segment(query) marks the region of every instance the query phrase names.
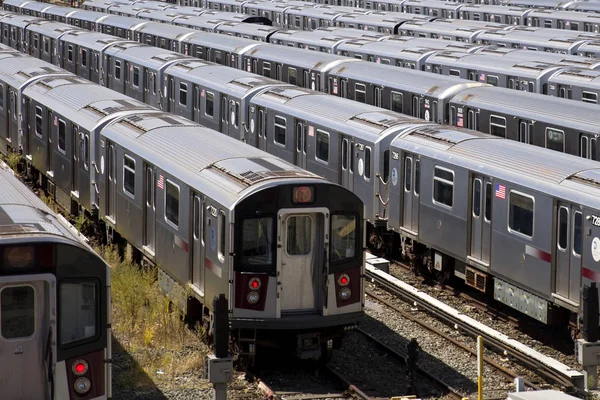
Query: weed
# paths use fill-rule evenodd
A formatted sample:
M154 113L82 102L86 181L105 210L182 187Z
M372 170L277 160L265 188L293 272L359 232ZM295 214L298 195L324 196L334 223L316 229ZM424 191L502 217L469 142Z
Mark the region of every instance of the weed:
M21 156L17 153L9 153L7 157L7 162L11 169L15 171L16 172L18 172L18 166L20 162L21 158Z

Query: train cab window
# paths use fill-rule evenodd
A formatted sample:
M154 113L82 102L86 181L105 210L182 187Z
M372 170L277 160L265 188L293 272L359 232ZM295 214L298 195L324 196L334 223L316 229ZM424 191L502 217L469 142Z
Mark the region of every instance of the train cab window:
M226 215L222 210L219 215L219 253L218 255L221 262L225 262L226 248L226 236L227 231L226 226Z
M275 116L274 133L274 140L276 144L279 144L285 146L286 142L286 119L282 117L278 116Z
M363 84L357 84L359 83L355 84L355 100L362 103L366 103L366 86Z
M491 182L486 182L485 187L485 203L484 218L486 222L491 222L492 216L492 186Z
M440 167L434 167L433 203L452 208L453 206L454 173L452 170Z
M597 93L588 92L586 91L582 91L582 102L584 102L596 104L598 103L598 97Z
M291 84L296 85L297 83L297 72L296 68L289 67L288 70L288 82Z
M292 216L287 219L287 230L286 251L288 255L305 255L311 253L312 243L311 239L312 235L312 220L309 216L303 215L301 216Z
M211 119L214 115L214 93L208 92L206 92L206 104L205 115L211 117Z
M365 161L364 159L365 164L364 169L365 167L364 173L364 177L366 180L370 180L371 176L371 148L369 147L365 147Z
M64 121L60 120L58 122L58 149L61 153L66 154L66 124Z
M87 67L87 50L83 49L81 51L81 63L82 67Z
M581 257L582 239L582 222L583 224L582 213L579 211L575 211L573 215L573 227L572 248L573 254L578 257Z
M59 316L60 323L58 333L60 345L62 346L88 339L95 338L99 333L97 329L98 317L98 306L99 300L97 284L92 282L69 282L60 284L58 296ZM77 318L71 317L77 314Z
M510 194L509 205L509 219L508 223L509 231L515 233L531 238L533 236L534 220L534 197L520 193L511 190Z
M416 159L418 160L415 160L414 179L414 192L415 196L419 196L420 192L420 160Z
M403 113L403 93L391 92L391 110L396 112Z
M179 218L179 203L180 189L178 185L174 183L168 179L166 180L165 201L165 220L176 228L178 228Z
M74 46L70 45L68 47L68 61L71 62L73 61L73 47Z
M114 77L116 80L120 80L121 78L121 61L115 61L115 66Z
M124 155L123 162L123 188L124 192L132 197L135 197L135 171L136 173L135 167L136 163L134 159L128 155Z
M567 208L563 206L559 208L558 223L558 244L557 242L558 247L561 251L565 251L567 247L568 223L569 212Z
M330 263L341 262L355 257L357 253L357 218L353 215L345 215L333 214L331 220L331 238L332 236L331 246Z
M139 88L140 76L140 71L139 67L133 67L133 77L132 82L133 80L133 86L137 88L138 86Z
M179 104L185 107L187 106L187 84L183 83L180 83L179 94Z
M546 148L554 150L564 152L564 131L552 128L546 128Z
M35 120L35 132L37 136L42 137L43 133L43 122L42 111L41 107L37 106L36 105Z
M490 122L489 133L495 136L501 137L504 138L506 137L506 118L492 115L490 117Z
M317 128L316 137L316 150L315 155L316 159L324 162L328 164L329 158L329 140L330 138L328 133Z
M0 335L5 339L27 338L33 335L35 331L35 292L32 286L25 285L13 286L3 288L0 294Z
M242 227L242 263L244 267L261 266L265 266L272 265L273 261L273 247L274 243L273 238L273 217L264 217L262 218L248 218L243 220Z

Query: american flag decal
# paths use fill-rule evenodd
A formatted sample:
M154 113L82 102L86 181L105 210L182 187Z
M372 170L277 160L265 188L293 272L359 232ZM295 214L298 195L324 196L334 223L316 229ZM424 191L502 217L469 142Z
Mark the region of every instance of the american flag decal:
M164 189L164 177L161 173L157 182L157 187L161 189Z
M457 125L458 127L462 127L464 126L463 121L463 117L461 116L457 116Z
M504 200L506 196L506 193L505 186L501 184L496 184L495 191L495 195L496 197Z

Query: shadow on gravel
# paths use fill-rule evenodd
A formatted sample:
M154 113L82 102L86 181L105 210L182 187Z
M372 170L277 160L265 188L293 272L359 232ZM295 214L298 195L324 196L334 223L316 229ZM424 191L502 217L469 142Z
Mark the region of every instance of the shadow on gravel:
M131 400L135 399L154 400L165 400L167 399L156 386L152 380L127 351L123 347L119 341L112 335L112 378L113 398L120 400Z

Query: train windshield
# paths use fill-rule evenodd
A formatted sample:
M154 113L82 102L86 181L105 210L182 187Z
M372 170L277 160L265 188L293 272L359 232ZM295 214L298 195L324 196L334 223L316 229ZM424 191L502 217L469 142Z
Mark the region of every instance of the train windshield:
M243 221L242 242L242 264L246 267L258 267L271 266L273 263L273 217L264 217L262 218L248 218Z
M357 247L356 216L347 214L337 215L333 214L331 222L332 236L331 245L331 262L341 262L346 261L355 257L357 253Z

